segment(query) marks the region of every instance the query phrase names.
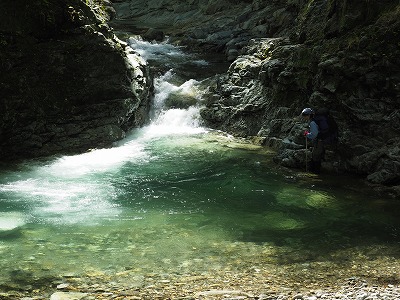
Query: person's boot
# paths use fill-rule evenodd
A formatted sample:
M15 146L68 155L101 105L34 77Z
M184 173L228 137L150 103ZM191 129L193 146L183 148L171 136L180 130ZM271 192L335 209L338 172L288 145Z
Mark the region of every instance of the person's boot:
M307 163L307 167L308 171L313 172L314 168L314 163L312 160Z
M321 161L315 162L317 161L313 161L312 166L313 164L313 168L311 169L310 169L313 173L318 174L320 174L321 170Z

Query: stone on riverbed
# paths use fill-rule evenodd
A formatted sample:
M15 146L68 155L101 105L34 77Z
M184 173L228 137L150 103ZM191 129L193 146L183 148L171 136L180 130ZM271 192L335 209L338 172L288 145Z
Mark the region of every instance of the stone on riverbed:
M51 295L50 300L78 300L82 299L88 295L86 293L72 292L56 292Z

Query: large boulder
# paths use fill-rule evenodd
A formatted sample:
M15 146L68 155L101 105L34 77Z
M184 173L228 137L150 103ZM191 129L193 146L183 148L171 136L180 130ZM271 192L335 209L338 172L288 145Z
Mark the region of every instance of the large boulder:
M333 160L334 169L365 175L370 182L394 187L392 191L397 191L400 180L399 166L400 162L399 149L400 99L400 51L398 47L400 40L400 6L397 1L387 1L378 8L372 10L363 3L343 5L335 1L314 1L311 5L299 13L300 18L289 38L278 38L256 39L249 43L244 53L233 62L227 74L217 77L209 90L205 107L202 111L202 115L208 125L242 136L256 135L264 138L267 145L275 147L278 151L277 162L290 167L305 167L304 156L305 140L301 134L306 127L296 118L303 107L328 107L338 121L341 133L339 148L328 157ZM341 20L335 29L332 24Z
M4 160L11 158L49 155L56 153L66 153L86 151L91 148L110 146L114 142L124 137L126 131L134 127L141 126L146 120L149 108L149 101L152 91L152 81L147 64L114 35L107 23L115 12L108 2L99 0L95 1L67 0L30 1L28 6L24 0L5 0L0 2L0 65L2 69L0 73L0 158Z
M207 89L201 115L208 126L260 142L277 149L276 162L289 167L305 168L305 140L302 134L307 125L296 118L304 107L328 107L338 121L341 136L338 147L327 153L326 169L356 173L365 176L371 183L390 187L394 191L399 191L400 177L399 173L400 75L400 3L396 0L343 1L335 0L297 0L275 1L247 0L202 1L188 0L183 1L171 0L119 0L115 5L117 17L126 28L145 33L150 28L162 31L174 42L189 45L192 50L223 52L232 64L226 73L204 81L204 85Z

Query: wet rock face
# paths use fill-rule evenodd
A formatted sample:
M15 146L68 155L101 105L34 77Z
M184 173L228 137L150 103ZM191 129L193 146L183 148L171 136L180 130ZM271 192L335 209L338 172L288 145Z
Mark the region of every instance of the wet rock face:
M204 1L148 0L115 0L112 5L91 5L99 1L57 0L35 1L27 8L23 0L5 0L0 2L0 19L1 31L0 56L2 71L0 75L0 112L0 157L26 152L36 155L108 145L124 135L124 130L143 123L148 107L148 96L151 90L147 68L138 58L133 64L127 62L123 44L114 38L107 25L110 13L119 19L117 25L133 31L140 31L145 38L157 40L168 34L174 43L188 45L194 50L223 52L232 64L225 74L207 81L206 105L201 113L207 125L244 137L256 136L258 140L279 150L276 162L291 167L304 167L305 142L302 132L307 126L296 118L303 107L328 107L339 123L341 135L337 151L327 153L333 169L365 175L372 183L399 186L400 60L400 10L398 1L392 0L349 1L301 0L273 1L247 0ZM105 7L101 11L93 7Z
M114 10L108 2L96 1L65 0L31 1L31 5L25 5L23 1L5 0L0 4L1 24L0 63L2 70L0 77L0 157L4 160L11 158L39 156L61 153L81 152L92 148L109 146L114 142L124 137L126 131L145 122L149 108L149 101L152 90L152 82L146 63L129 51L125 44L117 39L107 24Z
M113 1L116 12L116 17L119 21L116 26L124 26L124 28L141 34L144 38L157 40L157 36L148 34L148 32L157 32L160 36L160 31L169 36L171 41L178 44L189 45L191 49L206 52L213 51L224 52L229 60L233 61L240 53L242 48L250 38L258 37L273 36L277 34L285 34L292 25L296 14L295 6L281 1L233 0L212 1L208 0L186 0L182 1L172 0L153 0L143 1L119 0Z
M117 17L129 19L127 26L145 31L151 28L164 31L173 41L206 51L224 52L231 65L226 73L206 82L208 92L205 96L206 105L201 114L207 125L242 137L258 136L257 140L278 149L276 161L286 166L303 168L305 164L305 141L302 134L307 125L296 118L304 107L328 107L338 121L341 136L337 151L328 151L328 162L323 165L333 170L351 172L364 175L373 183L394 186L400 185L399 169L400 79L399 45L400 39L400 9L398 1L392 0L350 1L324 0L250 1L173 1L120 1L115 2Z
M202 115L209 125L243 136L255 135L264 137L267 144L278 149L277 162L289 167L304 167L306 155L304 151L305 141L302 133L305 127L299 120L294 119L300 112L303 107L328 107L338 121L341 134L340 141L336 153L328 153L329 163L324 163L325 167L365 175L370 182L394 187L400 184L399 128L400 94L399 84L400 80L399 51L396 47L400 40L400 22L396 20L400 12L400 7L392 1L386 1L386 7L372 12L367 9L358 11L356 21L349 23L344 22L332 38L332 32L326 29L329 21L341 15L346 19L353 13L352 5L343 8L343 5L331 6L336 2L314 1L308 12L299 12L307 15L302 22L298 23L290 38L260 39L250 42L242 55L233 62L226 75L218 77L210 88L207 105L202 111ZM393 190L398 194L398 187ZM313 11L320 13L314 16Z

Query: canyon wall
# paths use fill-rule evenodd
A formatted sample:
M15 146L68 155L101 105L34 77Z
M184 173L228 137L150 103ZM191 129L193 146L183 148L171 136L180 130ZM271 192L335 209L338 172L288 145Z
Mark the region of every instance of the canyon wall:
M200 112L206 125L277 149L276 162L288 167L303 168L305 164L305 140L302 134L306 126L298 117L303 107L327 107L339 123L340 137L338 146L329 150L322 169L337 172L348 172L363 176L372 184L389 188L400 195L400 172L400 3L393 0L343 0L288 0L284 1L236 0L213 1L209 0L116 0L111 3L103 0L80 1L76 0L33 0L27 6L23 0L5 0L0 3L0 95L0 156L4 159L15 156L34 156L65 152L83 151L95 147L105 147L122 138L127 130L143 123L147 116L152 87L148 66L115 37L112 28L140 34L147 40L163 40L167 35L171 43L190 47L191 51L223 54L231 64L226 72L204 81L204 106Z
M213 1L203 0L125 1L121 0L114 3L119 21L145 37L156 39L155 32L161 37L167 34L173 43L190 46L190 50L221 52L232 63L226 73L205 81L205 106L200 113L207 125L275 148L279 152L275 160L284 166L301 168L305 166L305 140L302 134L306 126L298 117L303 107L328 108L339 124L340 140L335 150L328 148L326 162L322 163L325 170L354 173L366 177L370 183L388 187L398 193L400 181L400 52L400 5L398 1L389 0L379 1L294 0L280 1L237 0Z
M116 38L108 24L115 11L109 2L101 1L59 0L34 0L28 2L21 0L3 0L0 4L0 127L0 159L4 160L49 155L59 153L77 153L98 147L108 147L114 142L124 137L126 131L143 124L147 118L152 90L152 81L147 64L139 57L130 52L124 43Z

